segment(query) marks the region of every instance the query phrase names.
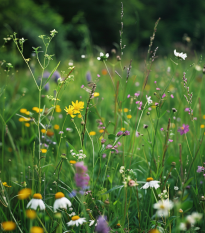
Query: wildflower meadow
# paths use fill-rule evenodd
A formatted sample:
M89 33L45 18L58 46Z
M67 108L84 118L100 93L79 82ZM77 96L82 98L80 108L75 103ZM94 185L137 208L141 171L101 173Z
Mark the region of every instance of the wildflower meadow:
M0 136L0 217L1 231L28 233L60 233L64 232L89 233L93 232L104 233L112 232L119 233L128 233L205 232L205 142L204 138L205 132L205 77L205 61L202 54L175 49L165 56L158 56L159 46L154 42L157 35L157 29L160 25L160 17L153 25L153 32L150 31L150 39L145 56L140 60L127 50L123 40L123 7L122 5L119 29L119 44L108 50L98 47L96 54L85 52L78 62L69 58L65 61L56 61L55 56L49 51L52 44L59 35L58 31L54 29L44 35L39 35L40 43L38 47L32 47L29 51L25 51L24 46L27 42L27 38L19 38L16 32L4 38L4 47L11 43L18 59L24 61L24 68L15 66L8 60L2 60L0 64Z

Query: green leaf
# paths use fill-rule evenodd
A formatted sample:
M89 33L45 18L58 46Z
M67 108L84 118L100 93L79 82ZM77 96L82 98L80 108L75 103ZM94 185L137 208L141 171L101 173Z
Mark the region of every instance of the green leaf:
M61 219L59 226L57 228L56 233L62 233L63 232L62 227L62 221Z
M109 134L108 137L108 139L112 140L116 140L115 139L116 136L113 134Z
M60 61L55 68L53 70L50 75L47 79L47 80L44 85L43 88L44 88L47 83L48 83L51 78L53 74L57 69L60 64Z
M124 187L124 185L120 185L116 186L106 192L100 195L103 195L111 192L117 189L122 189L120 188Z
M185 195L182 199L182 201L184 201L188 198L189 194Z
M185 187L192 181L194 177L193 177L189 178L189 180L184 184L184 188Z

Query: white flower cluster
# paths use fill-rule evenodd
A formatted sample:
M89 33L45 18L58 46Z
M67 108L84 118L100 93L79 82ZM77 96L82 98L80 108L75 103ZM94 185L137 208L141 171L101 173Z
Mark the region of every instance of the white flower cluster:
M168 197L167 190L162 190L164 191L160 194L158 194L158 197L162 199L167 199Z
M97 60L101 61L106 60L108 60L106 59L110 56L109 55L107 52L104 56L104 53L101 52L100 55L100 57L97 57Z
M83 150L79 150L79 153L76 153L72 150L70 150L71 155L74 157L78 157L78 159L83 159L87 157L85 156L87 155L83 154Z
M125 167L123 166L121 166L119 171L121 174L124 173L125 169Z
M189 226L193 227L195 223L201 220L203 215L203 214L195 212L191 213L193 214L187 216L186 218L186 222L184 222L180 223L179 229L182 231L186 231L191 227Z
M151 96L148 97L146 94L146 100L147 98L148 105L152 104Z
M184 55L181 51L181 53L176 52L176 50L174 50L174 55L179 58L182 58L184 61L187 56L186 52Z

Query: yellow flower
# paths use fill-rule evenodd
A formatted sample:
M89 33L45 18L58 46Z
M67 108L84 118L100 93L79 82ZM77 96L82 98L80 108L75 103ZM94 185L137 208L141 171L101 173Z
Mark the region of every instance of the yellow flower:
M59 113L62 111L60 107L60 105L56 105L55 111Z
M39 109L39 107L36 111L38 114L40 110L41 113L43 110L44 109Z
M175 128L175 123L172 123L170 124L171 128Z
M72 100L72 103L74 114L79 113L80 113L80 110L81 112L84 107L84 102L80 101L79 103L77 99L75 104Z
M100 129L99 132L102 133L105 131L102 129Z
M22 118L21 116L19 119L19 122L23 122L24 120L23 116Z
M24 113L27 115L30 115L30 112L28 111Z
M128 112L130 110L128 108L124 108L124 112Z
M159 233L161 232L157 229L153 229L148 232L150 233Z
M46 133L46 130L45 129L41 129L42 134L43 133Z
M82 118L82 115L80 114L78 114L78 118Z
M96 91L93 95L94 97L98 97L100 94L97 92Z
M35 226L33 226L32 228L31 226L30 233L43 233L43 231L44 233L43 228Z
M130 119L132 118L132 115L127 115L127 118Z
M3 185L4 186L9 188L13 186L10 186L6 183L8 182L4 182L2 183Z
M38 111L39 108L37 107L33 107L32 110L34 111Z
M202 128L204 128L205 126L204 125L199 126Z
M30 121L31 118L27 118L21 117L19 119L20 122L29 121Z
M54 129L58 130L60 128L59 125L55 124L54 127Z
M102 75L106 75L107 74L107 70L105 69L102 70Z
M121 131L125 131L125 128L121 128Z
M47 149L41 149L42 154L43 153L46 153L47 151Z
M26 128L27 127L30 127L30 123L25 123Z
M27 109L20 109L21 114L22 113L26 113L27 111Z
M29 209L27 211L26 209L26 214L27 218L31 219L35 219L36 217L36 211Z
M118 112L122 112L122 109L118 109Z
M75 164L76 162L77 161L71 160L70 159L70 164Z
M4 231L11 231L15 230L16 226L16 224L12 221L6 221L8 222L4 222L1 224Z
M91 136L97 135L96 134L96 132L94 131L92 131L88 134Z
M149 182L155 180L151 177L148 177L146 180L146 182Z
M26 188L21 190L18 192L18 199L23 200L28 198L31 194L31 189L30 188Z
M73 106L69 105L69 108L65 107L65 109L64 109L67 113L68 114L73 118L75 117L74 113L74 109Z
M203 115L203 119L205 119L205 115Z

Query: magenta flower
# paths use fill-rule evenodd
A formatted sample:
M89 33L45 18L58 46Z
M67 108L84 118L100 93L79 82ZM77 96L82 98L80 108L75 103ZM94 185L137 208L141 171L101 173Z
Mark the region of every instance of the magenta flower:
M119 131L117 134L118 137L122 135L123 135L123 131Z
M182 124L184 125L178 129L178 132L180 132L180 135L187 134L185 133L189 132L189 125Z
M97 73L97 77L100 77L99 73L98 75Z
M188 112L191 110L189 108L184 108L186 109L183 111Z
M205 168L202 166L198 166L197 172L199 173L204 171Z
M160 88L156 88L156 90L162 90Z
M160 128L161 131L163 131L163 128Z
M128 93L127 98L130 98L130 94L129 95Z
M141 94L138 93L133 94L137 97Z
M85 86L83 85L80 87L83 88Z
M162 96L162 98L166 97L166 96L165 92Z
M173 140L172 139L168 139L169 142L173 142Z
M154 81L155 85L157 82L158 81Z
M174 98L174 96L175 95L171 94L171 98Z

